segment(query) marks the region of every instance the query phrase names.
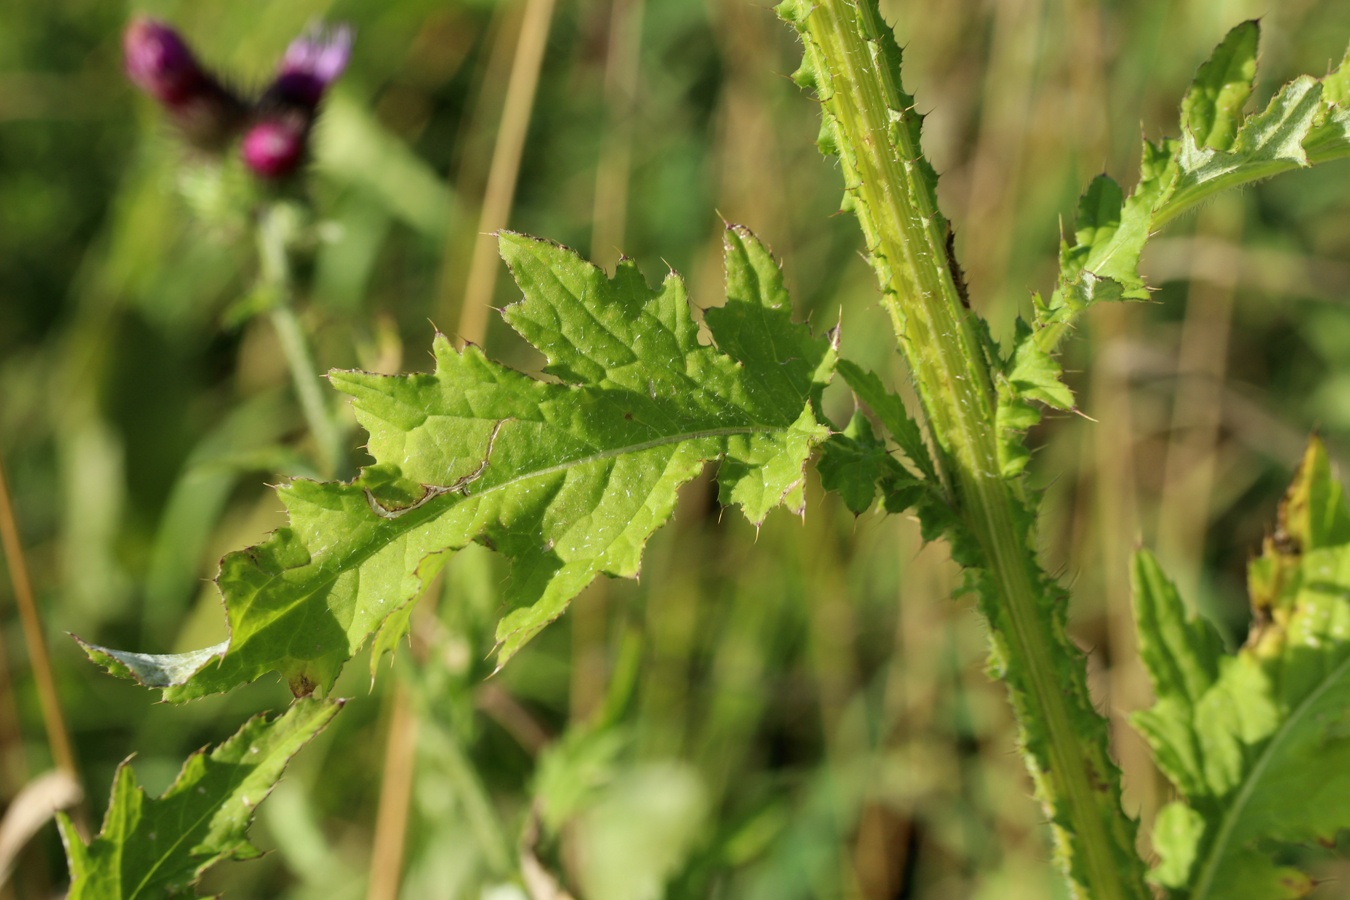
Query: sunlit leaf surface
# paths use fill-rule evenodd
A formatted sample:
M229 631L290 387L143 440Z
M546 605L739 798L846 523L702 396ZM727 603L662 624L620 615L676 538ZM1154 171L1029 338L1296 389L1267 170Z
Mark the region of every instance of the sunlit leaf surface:
M613 278L561 246L510 233L500 236L501 251L525 297L504 312L508 323L547 356L546 378L534 378L490 361L476 346L457 352L442 335L434 341L435 372L392 377L335 371L331 382L351 396L375 463L350 485L296 480L278 490L291 522L263 544L225 557L218 581L226 603L231 639L215 656L151 657L90 648L91 656L180 700L217 692L277 670L299 696L328 688L344 663L387 621L395 635L407 626L404 611L451 551L476 540L507 555L513 563L498 630L499 662L504 662L549 622L598 574L635 577L647 538L670 517L679 487L717 460L721 499L759 524L774 506L803 510L803 468L813 448L829 434L815 410L835 360L832 337L815 337L793 321L778 264L748 231L726 230L727 303L704 314L713 343L702 342L680 278L673 273L652 289L631 262L621 262Z

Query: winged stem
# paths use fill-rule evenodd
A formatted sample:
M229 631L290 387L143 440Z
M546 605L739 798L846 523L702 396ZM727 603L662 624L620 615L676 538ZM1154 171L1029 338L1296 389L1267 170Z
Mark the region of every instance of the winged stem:
M948 250L949 226L938 210L933 173L919 147L919 120L899 81L899 51L873 0L819 0L813 3L785 2L779 12L797 27L806 47L800 79L813 82L825 116L824 144L832 143L840 156L851 208L857 214L900 349L909 365L938 454L938 468L964 534L951 534L955 557L970 569L979 589L981 609L990 624L995 668L1007 683L1019 722L1026 760L1055 833L1061 864L1079 895L1101 900L1148 897L1142 865L1134 851L1134 825L1120 809L1119 774L1109 756L1106 724L1090 703L1083 657L1064 632L1063 594L1042 571L1031 543L1032 518L1021 481L1001 475L996 424L996 393L980 325L964 302Z

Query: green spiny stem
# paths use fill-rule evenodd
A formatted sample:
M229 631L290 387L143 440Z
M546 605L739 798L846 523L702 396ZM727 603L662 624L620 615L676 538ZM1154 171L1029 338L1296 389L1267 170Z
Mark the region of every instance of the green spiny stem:
M1096 900L1141 900L1150 896L1134 846L1134 823L1120 809L1119 774L1109 757L1107 727L1090 702L1082 656L1065 635L1062 596L1038 565L1031 538L1031 521L1022 484L1001 477L995 421L996 397L984 345L957 287L947 252L948 226L938 210L932 173L921 157L916 116L898 80L899 52L873 0L788 0L779 11L800 30L805 46L804 74L812 75L840 156L853 209L858 215L902 353L907 358L939 455L939 463L954 506L974 541L981 586L981 607L991 627L995 663L1008 684L1037 793L1051 820L1063 867L1078 895Z

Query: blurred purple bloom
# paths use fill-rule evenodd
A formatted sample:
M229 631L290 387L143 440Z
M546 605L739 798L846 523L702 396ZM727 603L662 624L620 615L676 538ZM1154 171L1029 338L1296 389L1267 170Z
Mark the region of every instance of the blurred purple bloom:
M191 50L177 32L166 24L147 17L138 16L128 25L123 38L126 74L130 80L162 105L190 143L204 150L219 150L239 133L246 116L246 104L199 64Z
M126 29L123 40L126 72L130 80L137 86L160 102L170 106L182 103L194 94L208 77L200 67L191 51L176 31L161 22L143 17L136 17Z
M353 34L349 26L338 26L330 30L312 26L289 45L275 78L258 103L254 123L246 134L241 152L246 165L256 174L265 179L279 179L292 175L307 155L309 136L321 101L328 88L345 69L351 53Z
M294 172L305 156L308 129L304 121L292 115L271 120L261 121L249 129L241 144L241 155L248 168L260 177L271 180L282 178Z
M353 39L352 28L342 25L328 32L315 24L290 44L283 59L272 89L287 101L315 107L329 85L341 75L349 60Z
M132 82L158 101L192 145L218 152L242 133L241 155L246 166L259 177L272 181L292 175L307 157L309 138L323 95L348 65L353 41L353 30L344 24L328 29L316 24L289 45L272 82L255 102L246 102L227 89L199 63L189 46L173 28L153 18L137 15L126 28L124 39L126 73Z

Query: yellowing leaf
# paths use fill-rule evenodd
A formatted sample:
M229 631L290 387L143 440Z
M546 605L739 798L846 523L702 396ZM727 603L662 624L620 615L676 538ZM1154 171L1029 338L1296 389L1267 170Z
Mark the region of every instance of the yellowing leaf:
M1314 885L1306 874L1271 860L1267 844L1328 841L1350 825L1350 518L1340 485L1332 479L1324 448L1314 439L1282 506L1278 526L1252 567L1252 599L1257 618L1246 643L1234 656L1223 655L1214 629L1188 616L1177 594L1146 554L1135 563L1136 606L1142 653L1158 698L1154 707L1135 716L1135 723L1154 749L1158 762L1185 799L1162 812L1152 838L1161 858L1153 879L1187 900L1277 900L1304 896Z

